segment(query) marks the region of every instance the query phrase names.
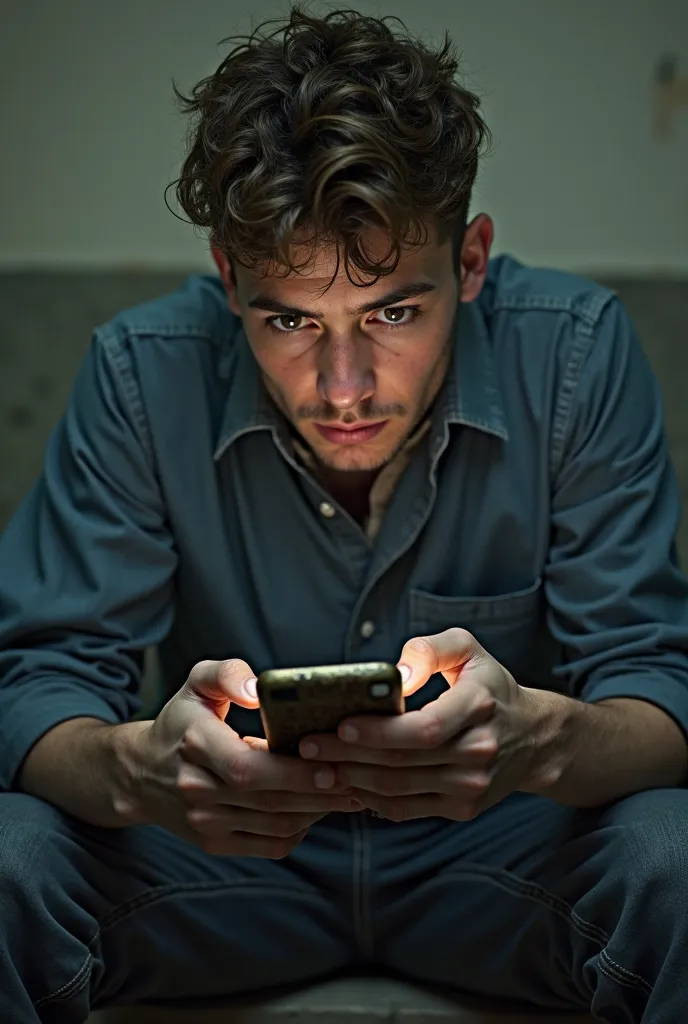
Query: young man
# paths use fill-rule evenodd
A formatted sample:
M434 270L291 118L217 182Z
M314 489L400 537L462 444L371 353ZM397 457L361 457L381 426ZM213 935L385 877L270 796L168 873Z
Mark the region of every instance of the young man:
M600 1020L677 1024L688 1001L688 874L687 870L688 587L674 560L679 498L667 451L658 390L625 312L611 293L585 280L489 257L493 229L489 216L465 217L485 130L475 97L459 86L451 48L433 51L382 21L347 12L316 19L294 9L284 32L258 32L236 49L185 103L196 125L177 191L190 220L208 230L220 276L191 279L179 292L126 312L97 330L66 411L48 445L43 474L11 522L0 547L0 872L0 1018L18 1024L39 1020L85 1021L89 1008L113 1002L229 995L366 967L555 1008L592 1008ZM254 676L265 668L375 659L397 662L406 682L408 713L395 719L354 720L302 744L300 759L272 755L260 737ZM166 696L154 720L134 720L143 650L159 644Z

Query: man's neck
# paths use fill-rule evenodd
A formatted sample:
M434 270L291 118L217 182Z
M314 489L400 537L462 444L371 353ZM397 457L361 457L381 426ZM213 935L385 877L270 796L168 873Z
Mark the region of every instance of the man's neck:
M315 475L319 482L338 504L346 510L358 523L363 524L368 517L370 492L374 482L379 473L379 469L367 471L338 471L319 464L315 471Z

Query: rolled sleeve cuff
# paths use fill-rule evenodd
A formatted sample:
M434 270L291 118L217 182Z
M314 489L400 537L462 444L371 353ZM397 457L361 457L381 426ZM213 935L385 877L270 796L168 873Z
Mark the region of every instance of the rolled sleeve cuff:
M655 705L671 717L682 731L688 743L688 678L683 682L662 678L635 678L622 675L616 678L609 678L587 684L581 692L581 699L589 704L615 698L625 698L642 700Z
M109 724L120 724L123 720L113 707L97 696L81 690L75 690L74 693L61 693L42 703L34 693L14 702L0 716L0 790L10 790L16 787L17 776L30 750L50 730L65 721L83 717L99 719Z

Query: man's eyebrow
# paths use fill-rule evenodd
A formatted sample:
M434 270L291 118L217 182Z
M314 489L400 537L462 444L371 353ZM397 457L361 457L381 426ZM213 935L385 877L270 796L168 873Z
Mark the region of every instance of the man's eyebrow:
M400 287L370 302L364 304L353 310L347 311L349 315L360 315L386 307L392 306L407 299L427 293L436 289L437 285L427 282L415 282ZM322 312L304 310L283 303L266 295L259 294L248 302L248 308L259 309L278 314L315 319L323 319L324 315Z

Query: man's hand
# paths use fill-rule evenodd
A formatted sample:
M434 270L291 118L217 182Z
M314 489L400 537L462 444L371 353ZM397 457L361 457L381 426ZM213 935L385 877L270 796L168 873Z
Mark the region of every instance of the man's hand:
M398 716L362 716L342 721L337 734L308 737L300 746L301 757L335 763L339 784L353 787L353 794L365 806L394 821L433 816L466 821L516 790L537 790L556 780L556 769L544 753L552 732L547 693L519 687L509 672L487 653L469 632L455 627L435 636L410 639L404 647L399 663L407 696L423 686L434 673L441 672L451 688L421 709Z
M280 756L270 753L264 740L240 738L224 721L232 701L249 708L258 707L254 674L243 660L221 662L205 661L195 665L182 689L169 700L154 722L142 722L120 751L130 783L118 802L118 810L132 821L158 824L214 854L281 858L291 851L304 837L309 826L332 811L349 811L361 808L336 780L333 767L327 764L309 764L298 758Z

